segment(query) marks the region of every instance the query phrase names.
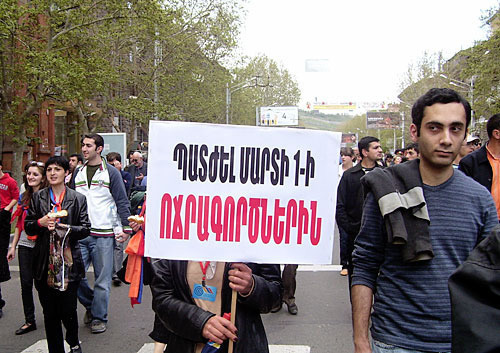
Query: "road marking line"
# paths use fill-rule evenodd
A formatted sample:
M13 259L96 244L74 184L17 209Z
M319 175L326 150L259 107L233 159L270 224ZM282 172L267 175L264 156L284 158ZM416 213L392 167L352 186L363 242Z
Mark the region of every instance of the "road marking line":
M269 345L269 349L270 353L310 353L311 350L309 346L297 345ZM152 353L154 350L154 343L145 343L137 353Z
M43 339L38 341L34 344L22 351L21 353L48 353L47 339ZM64 345L65 351L71 350L70 349L70 348L66 341L64 341Z
M309 346L295 345L269 345L269 349L270 353L310 353L311 350Z
M299 345L269 345L269 349L270 353L310 353L311 350L309 346ZM38 341L34 344L22 351L21 353L48 353L47 340L43 339ZM154 353L154 343L145 343L137 353ZM70 349L69 345L64 341L65 352Z
M137 353L149 353L154 352L154 343L145 343Z

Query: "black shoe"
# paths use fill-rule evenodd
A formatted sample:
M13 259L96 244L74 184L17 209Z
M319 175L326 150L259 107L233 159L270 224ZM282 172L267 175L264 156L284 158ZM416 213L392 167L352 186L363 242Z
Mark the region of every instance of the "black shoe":
M290 303L292 304L287 304L288 308L288 312L292 315L297 315L298 311L298 308L296 304L294 303Z
M88 326L90 325L93 319L93 317L90 309L87 309L83 319L84 324Z
M71 348L69 353L82 353L81 345L79 343L79 345L72 347Z
M20 335L33 331L37 329L36 324L37 323L24 323L20 328L15 331L15 335Z
M4 317L3 316L3 311L4 310L0 309L0 318Z
M273 308L272 308L270 312L273 313L279 312L280 311L282 307L282 303L279 304L279 305Z
M115 287L119 287L120 286L122 282L121 281L118 277L114 277L112 280L112 282Z

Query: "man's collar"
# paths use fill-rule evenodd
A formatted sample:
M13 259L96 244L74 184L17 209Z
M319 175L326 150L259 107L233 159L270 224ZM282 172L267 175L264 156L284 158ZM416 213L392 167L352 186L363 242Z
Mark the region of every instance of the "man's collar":
M101 157L101 163L99 167L99 170L102 171L103 169L107 169L106 163L106 159L105 161L104 157ZM87 159L87 162L86 160L82 166L82 168L85 167L89 166L89 162Z

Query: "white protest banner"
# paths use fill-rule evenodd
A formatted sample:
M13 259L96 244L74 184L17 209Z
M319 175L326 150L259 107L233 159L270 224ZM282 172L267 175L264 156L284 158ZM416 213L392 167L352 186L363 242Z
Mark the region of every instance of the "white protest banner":
M173 122L150 121L149 134L148 169L145 255L150 257L183 260L271 263L330 264L332 255L339 151L341 133L308 130Z

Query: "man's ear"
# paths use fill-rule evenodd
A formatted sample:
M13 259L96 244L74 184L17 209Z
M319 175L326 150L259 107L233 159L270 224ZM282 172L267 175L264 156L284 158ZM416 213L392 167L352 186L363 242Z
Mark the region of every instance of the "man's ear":
M100 154L101 154L101 153L103 150L103 146L100 146L96 148L96 152Z
M418 129L416 125L412 123L410 126L410 135L413 142L418 142Z

